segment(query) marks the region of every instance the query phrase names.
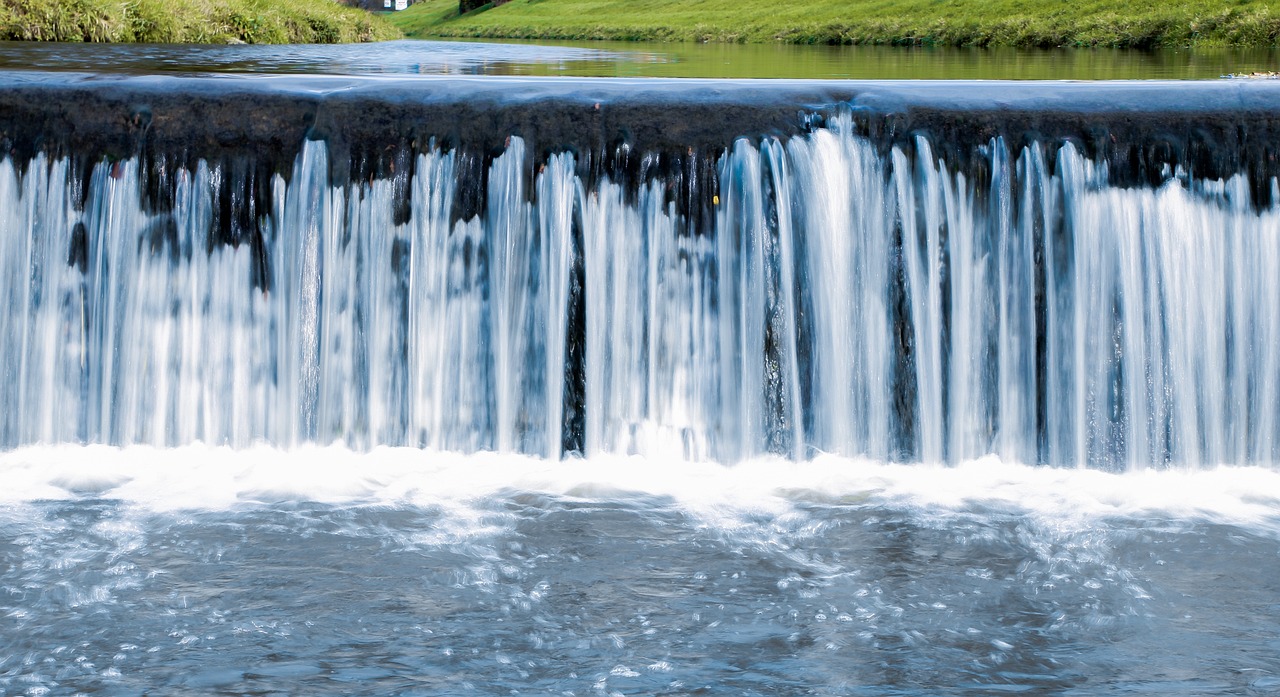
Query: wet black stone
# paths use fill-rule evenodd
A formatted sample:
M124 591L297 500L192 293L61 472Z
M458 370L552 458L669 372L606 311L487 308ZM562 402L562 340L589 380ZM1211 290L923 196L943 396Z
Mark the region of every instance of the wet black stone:
M143 232L139 242L140 247L145 246L150 255L154 257L167 256L172 264L184 253L179 244L179 231L175 220L169 215L163 215L152 221Z
M73 228L68 253L68 265L76 267L82 274L86 271L88 264L88 248L87 231L83 222L77 222Z
M671 192L678 209L699 230L715 195L716 159L738 139L787 138L806 133L840 109L851 109L859 128L886 152L895 147L910 148L914 135L927 135L937 156L954 168L978 173L984 159L979 148L1000 137L1013 150L1031 142L1074 142L1090 157L1108 162L1117 186L1157 185L1179 166L1198 177L1216 178L1245 173L1257 204L1270 204L1270 178L1280 175L1280 86L1248 81L1136 83L901 82L476 78L217 77L105 76L28 72L0 76L0 145L23 166L38 151L91 163L141 156L147 176L147 208L162 212L172 205L170 177L178 167L193 168L199 159L227 164L253 181L231 185L258 214L269 209L262 197L273 174L288 177L304 139L323 139L329 147L332 183L392 179L396 194L395 222L408 219L411 173L416 154L432 147L455 148L464 155L454 219L468 219L483 210L486 166L512 136L521 136L534 156L526 174L532 180L538 164L556 152L574 151L589 188L603 175L636 188L652 177L678 175L681 191ZM236 211L217 233L239 240L252 224Z

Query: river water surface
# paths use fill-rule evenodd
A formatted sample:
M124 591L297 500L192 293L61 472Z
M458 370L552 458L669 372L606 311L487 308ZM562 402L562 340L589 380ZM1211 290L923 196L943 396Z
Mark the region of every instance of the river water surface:
M16 450L0 459L6 489L0 527L0 689L9 694L593 694L840 695L1034 694L1259 695L1280 692L1280 474L1258 468L1117 474L974 462L948 469L825 458L803 464L762 460L732 467L613 459L551 463L516 457L381 450L359 455L340 449L226 451L199 447L165 450L63 447Z
M0 42L0 70L22 69L186 73L211 72L337 74L455 74L602 77L658 77L836 79L1099 80L1217 79L1225 75L1272 71L1280 64L1280 51L1273 49L1218 49L1142 51L1099 49L1032 50L717 44L660 44L636 42L573 42L551 45L532 42L489 43L405 40L375 44L266 46L98 45Z

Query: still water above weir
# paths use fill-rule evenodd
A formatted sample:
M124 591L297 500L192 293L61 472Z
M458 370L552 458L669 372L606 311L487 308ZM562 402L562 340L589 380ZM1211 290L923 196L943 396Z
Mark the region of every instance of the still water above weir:
M1214 80L1226 75L1273 71L1280 65L1280 52L1275 49L1215 49L1142 51L1103 49L1025 50L735 44L652 44L640 42L572 42L552 44L512 41L497 43L407 40L375 44L255 46L53 44L0 42L0 70L58 70L189 73L326 74L518 75L537 76L827 79L1132 80Z
M374 76L368 47L204 48L101 48L118 71L96 73L81 48L0 46L0 378L0 694L712 694L717 695L1280 694L1280 84L1258 81L1098 83L591 80L488 76L492 58L569 73L572 60L611 62L615 50L397 42L384 48L398 74L410 56L464 77Z

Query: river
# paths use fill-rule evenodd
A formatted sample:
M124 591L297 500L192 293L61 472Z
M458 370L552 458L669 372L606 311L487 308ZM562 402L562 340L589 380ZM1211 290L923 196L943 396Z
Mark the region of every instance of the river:
M1280 179L1280 82L1216 78L1265 68L1270 54L974 53L848 49L398 42L383 46L257 47L0 46L0 338L0 694L221 694L1280 695Z

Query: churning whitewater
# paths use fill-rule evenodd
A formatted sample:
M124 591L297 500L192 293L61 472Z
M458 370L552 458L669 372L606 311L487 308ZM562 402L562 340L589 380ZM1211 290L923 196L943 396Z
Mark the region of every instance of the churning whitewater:
M307 141L288 179L270 180L270 210L252 211L261 234L245 239L214 239L219 185L236 172L204 163L172 172L172 208L148 208L138 159L98 163L83 175L65 158L0 162L0 288L1 442L6 448L39 443L275 445L419 446L443 451L523 453L556 459L570 451L733 462L770 454L801 461L821 453L883 461L961 462L993 453L1004 461L1107 468L1272 463L1280 441L1280 212L1253 199L1245 176L1210 181L1170 169L1159 187L1117 186L1071 143L1035 143L1014 152L998 137L981 150L982 178L952 168L923 136L887 151L859 134L847 113L800 137L739 141L713 163L718 187L710 216L678 210L661 172L629 187L608 177L585 181L571 152L538 158L515 136L483 173L483 208L466 220L454 215L467 172L457 151L433 147L418 155L411 173L333 186L326 144ZM408 216L392 214L408 196Z

